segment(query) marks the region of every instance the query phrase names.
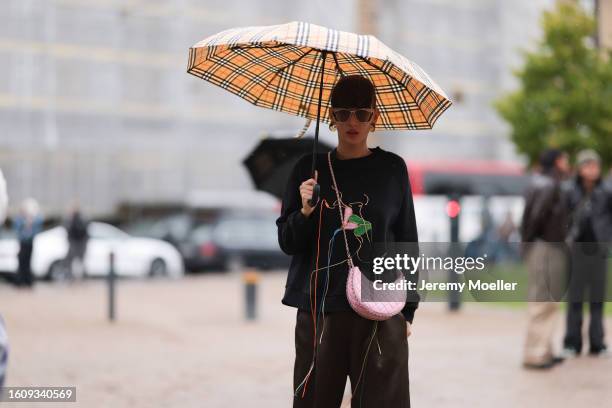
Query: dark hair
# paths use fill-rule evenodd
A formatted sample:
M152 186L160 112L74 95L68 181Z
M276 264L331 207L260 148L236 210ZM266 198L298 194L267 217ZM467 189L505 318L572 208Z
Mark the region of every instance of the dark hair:
M564 154L564 152L558 149L552 148L543 151L540 155L539 159L539 163L545 173L546 172L550 171L554 168L556 160Z
M340 107L345 108L374 108L376 105L376 97L375 86L368 78L358 75L351 75L343 77L335 84L330 97L331 103L331 107L336 108Z

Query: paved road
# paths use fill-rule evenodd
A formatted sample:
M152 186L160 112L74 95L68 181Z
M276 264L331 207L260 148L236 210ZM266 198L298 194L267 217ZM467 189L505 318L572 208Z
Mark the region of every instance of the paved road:
M52 405L71 407L261 407L290 407L293 358L293 337L295 310L280 304L284 283L283 273L268 273L263 276L260 287L260 317L257 324L243 320L243 288L240 275L209 274L172 281L121 281L118 288L118 320L113 324L106 322L106 292L102 281L91 281L70 286L40 284L30 293L0 284L0 311L6 319L12 346L7 386L77 386L77 403ZM416 316L413 335L410 339L410 367L412 400L415 407L557 407L600 406L612 400L612 359L598 359L585 356L568 362L548 373L524 371L519 364L525 326L524 312L472 304L457 314L449 314L442 303L423 303ZM608 333L612 332L612 322L607 320ZM1 404L23 408L25 404Z

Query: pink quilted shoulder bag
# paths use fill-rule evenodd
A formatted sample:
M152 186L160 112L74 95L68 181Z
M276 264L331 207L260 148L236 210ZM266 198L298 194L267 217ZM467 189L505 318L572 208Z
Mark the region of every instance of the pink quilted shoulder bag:
M346 234L345 226L348 221L344 219L342 212L342 208L338 189L331 161L331 152L328 152L328 160L330 172L336 193L338 206L347 255L347 261L349 266L349 270L346 287L346 295L349 303L353 310L361 316L367 319L379 321L386 320L401 312L405 304L407 294L406 290L394 290L392 295L387 292L379 292L374 289L373 283L366 279L368 283L367 287L362 289L362 274L358 266L354 265L351 257ZM368 298L374 300L370 301L364 301L362 295L369 294ZM403 277L401 272L395 283L399 283ZM403 301L398 301L398 299L403 299Z

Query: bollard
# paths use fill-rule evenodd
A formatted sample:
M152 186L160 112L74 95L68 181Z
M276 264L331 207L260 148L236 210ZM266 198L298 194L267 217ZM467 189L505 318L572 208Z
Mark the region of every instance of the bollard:
M112 250L109 257L109 272L107 281L108 283L108 317L109 321L114 322L115 318L115 283L116 279L115 266L115 255Z
M460 250L461 246L459 242L459 224L461 208L460 197L458 194L451 194L448 198L446 211L450 221L450 244L449 248L451 257L455 258L462 255L463 251ZM448 305L450 311L459 311L461 304L461 296L459 292L450 290L448 294ZM448 282L455 283L459 282L459 275L453 270L448 271Z
M461 306L461 298L460 294L456 291L449 291L448 298L448 306L450 311L458 311ZM453 283L459 283L459 278L458 274L451 270L448 273L448 282Z
M245 286L245 304L246 320L255 320L256 318L257 287L260 277L258 272L254 270L246 270L243 275L243 279Z

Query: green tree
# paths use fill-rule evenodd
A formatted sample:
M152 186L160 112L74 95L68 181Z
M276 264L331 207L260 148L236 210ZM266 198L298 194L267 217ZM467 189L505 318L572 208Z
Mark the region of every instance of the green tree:
M559 2L553 10L544 12L542 18L543 36L535 52L523 52L524 66L514 72L520 83L519 90L502 96L494 105L498 112L512 127L511 137L520 152L526 154L532 164L536 161L540 152L547 147L558 147L572 154L583 148L593 148L601 154L604 163L612 164L612 53L608 50L606 54L595 47L592 36L596 29L595 20L574 2Z

